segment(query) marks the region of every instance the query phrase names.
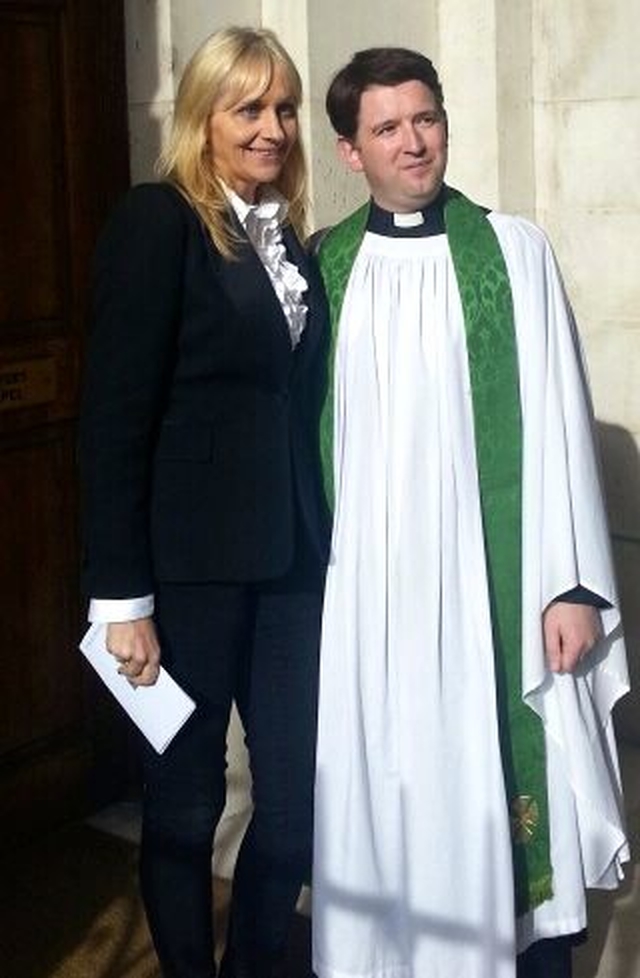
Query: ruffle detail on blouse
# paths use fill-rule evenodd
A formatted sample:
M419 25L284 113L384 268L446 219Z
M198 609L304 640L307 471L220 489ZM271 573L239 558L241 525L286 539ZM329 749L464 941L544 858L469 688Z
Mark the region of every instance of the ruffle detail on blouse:
M282 225L287 216L288 204L284 197L272 188L268 188L263 199L257 204L248 206L245 202L246 214L243 222L248 236L256 250L268 273L288 323L292 346L296 348L305 326L308 309L302 298L309 286L295 264L287 259L282 233Z

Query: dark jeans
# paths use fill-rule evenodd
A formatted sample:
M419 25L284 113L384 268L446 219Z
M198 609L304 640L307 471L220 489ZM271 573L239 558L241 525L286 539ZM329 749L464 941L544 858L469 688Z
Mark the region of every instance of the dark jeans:
M213 835L224 806L226 733L232 699L237 702L245 729L252 770L254 813L240 850L234 881L231 913L233 941L239 946L275 953L284 946L300 887L310 874L319 631L321 607L320 586L298 591L284 582L261 585L163 585L157 594L156 616L165 666L196 701L197 710L161 757L146 748L143 761L144 785L141 884L148 920L165 978L210 978L214 975L211 862Z

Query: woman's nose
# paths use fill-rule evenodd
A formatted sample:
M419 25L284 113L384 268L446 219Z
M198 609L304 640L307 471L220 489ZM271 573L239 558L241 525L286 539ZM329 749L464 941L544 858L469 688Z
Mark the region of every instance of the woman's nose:
M263 136L277 142L281 142L284 138L284 129L278 112L274 110L266 113L263 122Z

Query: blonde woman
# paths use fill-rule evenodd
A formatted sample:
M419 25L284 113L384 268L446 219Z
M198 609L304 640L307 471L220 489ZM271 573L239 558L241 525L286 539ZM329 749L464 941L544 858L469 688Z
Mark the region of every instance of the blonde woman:
M115 212L98 245L81 443L86 546L85 579L92 620L108 622L108 646L133 684L153 684L161 661L196 701L197 710L163 755L143 747L144 796L141 883L149 924L165 978L214 978L210 861L213 835L225 800L225 737L231 703L236 700L245 726L253 779L254 811L236 866L230 926L223 968L226 975L269 976L280 970L288 928L301 884L309 870L319 617L328 539L328 515L321 487L318 442L318 408L324 384L325 303L318 275L300 245L305 216L305 165L297 128L301 83L290 57L270 31L234 28L211 35L188 63L179 88L170 142L159 163L162 182L134 187Z

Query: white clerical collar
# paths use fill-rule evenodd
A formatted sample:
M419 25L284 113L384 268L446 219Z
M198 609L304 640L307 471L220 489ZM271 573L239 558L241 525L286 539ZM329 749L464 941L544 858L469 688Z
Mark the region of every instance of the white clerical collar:
M409 213L393 213L393 225L399 228L411 228L421 226L424 222L424 216L421 210Z
M394 212L383 208L371 198L370 205L370 211L366 228L373 233L389 237L423 237L445 233L444 213L443 208L445 197L444 188L433 201L421 210L407 213Z

